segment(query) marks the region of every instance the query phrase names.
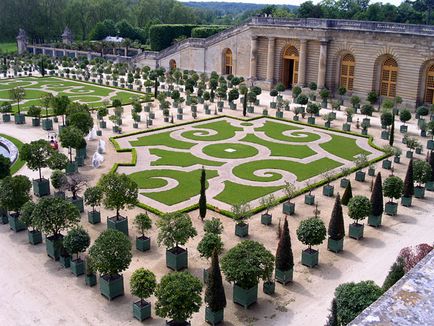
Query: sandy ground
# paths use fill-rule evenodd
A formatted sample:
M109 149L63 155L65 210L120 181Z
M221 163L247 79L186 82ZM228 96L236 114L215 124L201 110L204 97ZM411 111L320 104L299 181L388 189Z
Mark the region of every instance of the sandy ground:
M295 198L297 215L288 217L295 262L294 282L286 286L276 284L276 294L270 296L263 294L261 283L258 302L248 310L233 304L231 284L225 282L228 305L225 311L225 325L324 325L334 290L339 283L371 279L381 284L400 249L405 246L433 241L434 218L434 193L428 193L425 200L414 199L412 209L399 206L398 217L383 216L383 226L379 228L365 227L365 238L359 241L345 238L344 252L337 255L326 250L326 242L320 246L320 265L312 269L300 265L302 245L296 238L295 230L302 219L313 215L314 207L303 204L303 197ZM98 287L90 288L85 286L83 277L77 278L47 257L44 245L34 246L28 245L26 231L16 234L9 230L8 225L0 226L0 246L2 250L0 257L0 325L139 325L132 317L132 304L136 299L129 292L128 280L132 272L139 267L149 268L157 274L158 279L169 271L165 266L165 248L159 248L156 243L157 230L155 225L150 233L152 244L151 251L144 253L134 250L132 263L125 273L125 296L109 302L100 295ZM281 204L273 210L273 226L260 225L260 215L255 215L250 221L250 238L261 242L274 253L277 246L276 234L278 219L283 217ZM86 161L87 166L80 169L81 174L88 176L90 185L95 183L101 174L109 170L115 161L130 161L130 153L115 153L107 138L113 134L107 128L102 136L108 143L106 159L102 168L95 170L89 166L90 160ZM189 250L189 271L201 278L203 269L209 263L199 257L196 247L203 235L202 224L196 211L190 214L199 235L186 244ZM40 138L46 138L47 134L38 128L0 123L0 133L8 134L26 142ZM314 191L323 220L328 224L334 199L322 196L320 188ZM240 241L234 234L234 222L226 217L220 217L225 227L223 238L227 250ZM82 223L94 239L106 228L104 218L114 213L102 210L103 222L98 225L89 225L85 214L82 215ZM364 183L356 182L351 175L353 194L363 194L369 196L371 176ZM375 126L368 130L375 136L377 144L384 145L379 136L380 131L378 113L370 121ZM408 159L401 157L401 164L395 164L395 174L404 177ZM204 307L192 317L192 325L204 325ZM150 325L162 325L164 320L156 316L153 309L153 319L143 322ZM340 130L345 118L343 112L339 112L337 121L332 124ZM400 123L396 123L395 144L401 146ZM125 132L132 131L131 117L126 117L123 128ZM19 173L34 177L38 174L24 167ZM90 140L88 153L93 154L98 142ZM383 170L379 162L376 169L382 172L383 180L391 171ZM161 111L155 110L157 114L157 126L163 125ZM131 218L141 210L134 209L123 213ZM417 131L413 118L410 132L416 135ZM237 112L225 110L227 114L241 116L240 108ZM136 232L130 226L130 237L133 241ZM333 182L336 191L343 193L337 182ZM261 102L269 101L268 95L261 95ZM285 112L285 118L292 117L292 113ZM210 211L207 218L218 215ZM323 121L317 117L317 123L322 125ZM423 159L425 154L415 156ZM49 171L44 171L45 176L49 176ZM131 112L128 106L124 112ZM198 117L206 117L201 112Z

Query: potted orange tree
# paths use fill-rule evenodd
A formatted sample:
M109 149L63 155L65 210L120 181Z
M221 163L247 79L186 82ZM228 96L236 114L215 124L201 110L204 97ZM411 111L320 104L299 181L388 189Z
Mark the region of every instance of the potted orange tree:
M145 237L145 232L150 229L151 229L152 225L152 221L146 211L145 213L141 213L135 216L134 223L135 226L137 230L140 234L140 236L136 238L136 249L143 252L149 250L150 248L150 238L146 236Z
M348 214L350 218L355 222L349 225L349 237L353 238L357 240L363 238L364 225L357 222L364 219L370 215L371 211L371 204L368 198L364 196L357 195L350 199L348 205Z
M133 272L130 281L131 294L132 294L140 298L140 300L133 303L133 315L137 320L142 321L151 317L151 303L144 300L151 296L154 292L157 285L155 274L150 271L143 268L139 268Z
M308 267L313 267L318 264L319 251L312 249L312 246L321 244L325 240L326 236L326 229L324 224L322 220L317 217L311 217L307 219L302 221L296 231L298 240L304 244L309 246L308 248L302 251L302 264Z

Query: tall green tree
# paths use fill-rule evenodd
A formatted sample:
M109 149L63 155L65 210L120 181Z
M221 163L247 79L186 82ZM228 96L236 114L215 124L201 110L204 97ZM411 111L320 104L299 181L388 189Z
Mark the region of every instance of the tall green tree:
M285 217L283 228L279 241L276 253L276 258L275 265L276 269L283 271L287 271L293 268L294 264L293 255L289 230L287 218Z
M414 194L414 186L413 167L413 160L412 158L409 162L407 169L406 174L404 181L403 196L407 198L412 197Z
M345 234L344 219L343 215L341 202L339 193L336 197L334 205L328 227L328 234L331 239L336 240L340 240L344 238Z
M371 214L374 216L379 216L383 214L384 207L383 206L383 198L382 179L381 174L379 171L376 177L370 199L371 207Z
M205 301L211 311L216 312L221 310L225 308L227 303L223 284L222 279L217 251L214 251L212 255L211 267L209 271L206 291L205 292Z
M203 166L202 168L200 182L200 190L199 207L199 211L201 219L204 220L206 216L207 209L206 192L206 172Z

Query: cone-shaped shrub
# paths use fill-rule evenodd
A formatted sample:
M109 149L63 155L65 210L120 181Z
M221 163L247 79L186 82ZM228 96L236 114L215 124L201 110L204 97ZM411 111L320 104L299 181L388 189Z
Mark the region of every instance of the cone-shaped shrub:
M371 205L371 214L374 216L379 216L383 214L383 193L382 182L381 173L379 172L376 177L374 185L370 199Z
M413 168L413 159L411 159L408 166L405 178L403 192L403 196L409 198L407 197L412 197L414 194L414 187Z
M394 140L395 125L395 121L394 120L391 126L389 140L389 145L392 146L393 146Z
M210 309L214 312L220 311L226 307L226 299L225 292L222 281L222 277L219 264L218 255L216 250L213 252L211 266L208 277L207 287L205 293L205 301Z
M199 206L199 210L200 216L202 220L206 217L207 206L206 202L206 193L205 195L206 187L206 173L204 168L202 167L200 182L200 191Z
M292 269L294 265L292 248L291 245L291 241L288 224L286 217L284 223L283 228L276 253L276 268L282 271L287 271Z
M345 189L344 193L342 197L341 204L344 205L348 205L349 200L353 197L352 192L352 188L351 183L349 180L347 187Z
M345 234L344 221L341 202L339 193L336 198L334 206L329 224L328 229L328 234L331 239L336 240L340 240L344 238Z

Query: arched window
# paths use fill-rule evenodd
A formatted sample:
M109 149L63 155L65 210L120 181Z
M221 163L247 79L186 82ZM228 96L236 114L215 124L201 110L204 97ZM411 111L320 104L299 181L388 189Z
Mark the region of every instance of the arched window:
M431 65L428 70L427 73L425 87L425 102L427 103L434 104L434 65Z
M352 91L353 89L354 78L355 62L354 56L351 54L346 54L342 59L341 63L340 76L340 87L345 87L347 91Z
M232 74L233 69L233 59L232 52L230 49L226 49L226 50L224 54L224 74L228 75Z
M176 61L173 59L172 58L169 62L170 71L171 70L172 70L176 69L177 65L176 67Z
M387 58L384 62L382 66L381 74L380 89L380 95L388 97L395 97L396 95L397 76L398 70L398 65L396 61L392 58Z

